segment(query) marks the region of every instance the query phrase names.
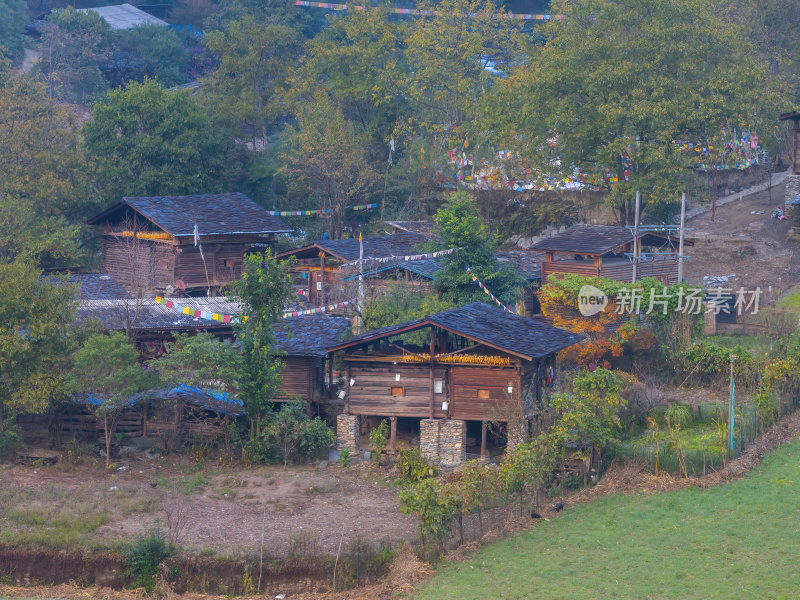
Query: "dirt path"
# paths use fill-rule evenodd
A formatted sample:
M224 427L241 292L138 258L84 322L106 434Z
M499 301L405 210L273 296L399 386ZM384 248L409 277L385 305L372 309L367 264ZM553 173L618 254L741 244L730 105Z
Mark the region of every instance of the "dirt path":
M695 229L687 234L695 245L687 247L686 275L690 283L698 285L704 283L704 277L729 277L722 287L753 289L759 287L763 290L762 305L767 305L778 295L800 280L800 244L786 237L791 225L789 220L779 221L770 217L775 207L783 204L784 188L782 184L772 188L772 199L766 190L738 199L718 208L712 222L710 212L705 212L687 221L687 226Z
M24 74L30 72L33 68L36 62L40 59L41 55L41 51L25 48L24 51L23 59L18 69L18 74Z

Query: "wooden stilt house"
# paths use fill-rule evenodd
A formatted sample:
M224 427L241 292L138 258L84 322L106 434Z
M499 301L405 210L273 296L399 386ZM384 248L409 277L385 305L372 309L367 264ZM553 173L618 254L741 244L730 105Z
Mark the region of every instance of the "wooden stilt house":
M390 417L393 445L396 435L397 418L420 418L420 437L424 452L433 453L431 444L424 441L432 421L441 420L466 432L467 422L476 422L481 429L481 453L486 451L486 422L526 423L541 405L545 387L552 382L555 371L555 353L579 341L582 337L535 320L506 312L485 303L473 303L413 321L368 332L328 348L328 352L343 352L346 390L344 412L339 423L340 446L347 447L348 443L357 450L357 435L347 435L353 418L375 416ZM464 442L457 452L465 452Z

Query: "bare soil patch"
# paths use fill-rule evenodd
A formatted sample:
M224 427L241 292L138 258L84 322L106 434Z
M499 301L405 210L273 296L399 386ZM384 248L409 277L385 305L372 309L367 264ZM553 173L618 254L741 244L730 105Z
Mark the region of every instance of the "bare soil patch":
M767 191L759 192L717 208L714 221L712 221L710 210L687 221L687 226L695 229L686 235L694 241L694 246L687 247L686 276L691 284L703 284L703 276L724 276L733 275L723 287L752 289L759 287L763 290L762 305L770 304L772 298L787 290L800 279L800 244L786 237L792 225L790 220L779 221L770 217L776 206L783 205L784 184L772 188L772 199Z
M187 550L233 556L255 552L259 549L263 529L265 554L275 557L287 555L298 549L320 555L334 555L343 535L345 544L355 539L396 542L413 539L416 529L415 519L400 512L396 500L396 489L379 481L377 473L368 467L341 468L333 465L320 470L317 466L281 467L261 467L253 469L222 469L215 466L194 467L181 463L160 465L141 459L124 464L125 470L107 473L98 467L77 467L68 471L62 466L43 468L11 466L0 472L0 512L0 527L20 526L9 517L24 502L26 509L46 511L91 497L109 514L108 522L97 529L95 538L112 543L118 540L127 540L158 525L165 530L169 521L180 521L179 544Z

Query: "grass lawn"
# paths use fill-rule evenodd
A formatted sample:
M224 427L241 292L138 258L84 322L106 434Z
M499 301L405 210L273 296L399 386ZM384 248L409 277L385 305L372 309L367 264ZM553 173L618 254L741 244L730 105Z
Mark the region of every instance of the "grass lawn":
M800 441L796 440L772 452L760 467L734 483L706 490L693 489L650 495L613 495L568 510L565 514L524 534L484 547L467 561L443 565L437 574L416 594L416 599L488 599L635 598L674 599L697 598L800 598L800 569L796 569L800 552Z

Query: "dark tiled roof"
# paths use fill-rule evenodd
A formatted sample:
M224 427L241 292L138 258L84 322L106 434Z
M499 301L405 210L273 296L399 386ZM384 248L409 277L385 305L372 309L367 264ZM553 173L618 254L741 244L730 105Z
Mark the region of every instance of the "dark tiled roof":
M385 221L386 224L394 228L406 232L422 234L429 238L434 238L434 223L427 221Z
M194 236L194 225L197 224L200 236L208 235L283 233L293 230L278 217L271 215L242 193L231 193L179 196L135 197L123 197L123 202L90 220L89 224L96 224L127 205L168 233L177 237Z
M540 321L509 313L488 304L477 302L438 313L418 320L374 330L353 338L345 343L329 347L327 351L333 351L357 345L361 343L403 332L432 325L494 347L506 352L530 359L538 358L558 351L582 340L582 336L554 327Z
M521 250L495 252L494 256L501 266L505 266L515 271L529 281L537 281L541 279L541 262L543 258L542 254L534 252Z
M429 241L427 237L414 233L399 233L392 235L368 237L363 238L364 255L365 259L390 257L395 256L404 256L419 253L417 247ZM337 240L322 240L308 246L281 253L278 257L286 257L306 252L315 248L342 260L347 262L359 259L359 241L356 237Z
M176 331L229 328L229 324L209 320L180 313L173 309L146 299L140 306L139 313L133 324L133 329L138 331L147 330L163 330ZM125 331L126 310L132 320L135 313L135 303L131 301L127 304L121 300L90 300L80 302L78 313L80 318L97 320L108 331ZM203 310L224 314L239 314L241 309L239 304L220 298L188 298L179 300L181 304Z
M632 242L633 238L632 231L624 227L593 225L578 225L570 228L563 232L548 238L540 240L531 247L532 250L570 252L592 254L601 254L618 249L625 244Z
M70 274L68 282L72 284L76 284L80 286L79 297L80 301L89 300L104 300L123 299L131 297L128 293L111 275L102 273L94 273L90 274Z
M290 355L315 356L323 356L327 354L326 348L339 342L343 333L351 326L351 319L342 317L333 317L325 315L310 315L284 319L275 326L275 336L278 348Z

